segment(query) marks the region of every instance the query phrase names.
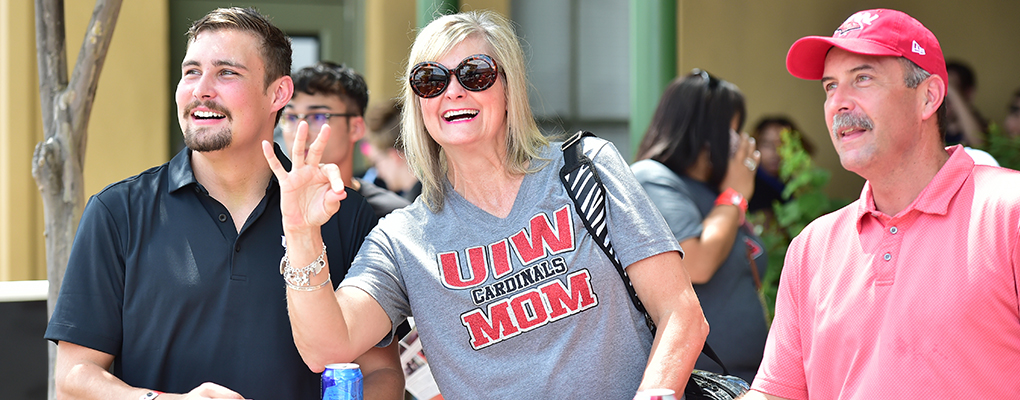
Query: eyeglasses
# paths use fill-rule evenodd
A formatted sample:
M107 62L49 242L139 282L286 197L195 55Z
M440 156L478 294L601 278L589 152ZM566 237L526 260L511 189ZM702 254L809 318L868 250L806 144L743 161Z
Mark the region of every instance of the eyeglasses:
M486 90L494 84L498 75L498 67L492 58L483 54L476 54L465 58L453 71L461 85L467 90L476 92ZM449 85L451 77L451 71L441 64L434 62L421 62L414 66L409 77L409 82L414 93L423 98L432 98L441 95Z
M296 130L298 124L302 119L308 123L310 131L316 131L319 129L333 117L353 117L358 116L358 114L352 113L310 113L306 114L284 113L281 119L281 129L288 131Z

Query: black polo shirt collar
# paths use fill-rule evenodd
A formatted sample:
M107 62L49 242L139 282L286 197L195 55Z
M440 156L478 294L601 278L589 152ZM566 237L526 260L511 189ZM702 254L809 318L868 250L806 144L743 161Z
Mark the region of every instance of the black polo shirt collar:
M169 162L168 169L168 191L172 193L191 184L194 184L205 192L205 188L197 182L191 164L192 149L185 147ZM292 163L282 150L278 144L274 142L273 145L275 154L284 168L288 171L292 168ZM274 173L268 187L273 187L278 181Z

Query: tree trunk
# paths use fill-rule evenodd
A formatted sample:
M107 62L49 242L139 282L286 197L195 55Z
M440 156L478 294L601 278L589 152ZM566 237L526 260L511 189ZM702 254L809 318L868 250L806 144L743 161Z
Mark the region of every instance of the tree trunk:
M63 0L35 0L37 59L44 133L44 140L37 144L32 161L32 174L41 193L44 205L47 272L49 284L48 302L48 315L52 314L69 256L71 246L84 205L83 170L89 118L100 74L123 0L98 0L69 82L67 75ZM52 343L49 347L49 399L55 398L53 374L55 363L56 347Z

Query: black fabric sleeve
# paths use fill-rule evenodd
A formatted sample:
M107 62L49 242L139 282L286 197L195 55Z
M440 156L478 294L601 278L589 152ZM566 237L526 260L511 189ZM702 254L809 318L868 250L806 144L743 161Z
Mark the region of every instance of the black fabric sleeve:
M68 263L55 307L44 336L47 340L71 342L113 355L118 355L122 340L122 315L124 292L124 258L118 235L118 225L113 215L100 198L93 196L86 206L73 243Z
M351 188L346 188L348 198L342 201L340 209L330 222L336 226L323 232L330 258L330 272L333 284L335 290L346 275L353 260L369 232L374 228L378 220L373 209L369 204L366 199ZM338 246L339 252L334 251L334 246Z

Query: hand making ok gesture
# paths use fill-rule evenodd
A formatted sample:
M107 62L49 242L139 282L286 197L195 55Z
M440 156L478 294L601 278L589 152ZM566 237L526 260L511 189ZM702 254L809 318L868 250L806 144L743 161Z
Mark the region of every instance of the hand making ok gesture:
M302 120L298 126L295 139L291 150L292 166L288 173L274 153L272 144L268 141L263 141L262 146L264 155L280 186L280 202L284 232L289 232L318 229L332 217L339 209L340 203L346 196L344 185L339 168L334 164L319 164L330 133L329 125L323 125L319 134L308 149L306 155L305 145L308 134L308 124Z

